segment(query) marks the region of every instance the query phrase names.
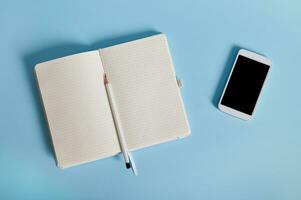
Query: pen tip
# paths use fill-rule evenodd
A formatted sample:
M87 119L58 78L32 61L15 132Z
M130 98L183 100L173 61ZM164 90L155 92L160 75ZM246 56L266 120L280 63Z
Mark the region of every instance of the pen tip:
M127 169L131 168L131 164L130 163L126 163L126 167Z

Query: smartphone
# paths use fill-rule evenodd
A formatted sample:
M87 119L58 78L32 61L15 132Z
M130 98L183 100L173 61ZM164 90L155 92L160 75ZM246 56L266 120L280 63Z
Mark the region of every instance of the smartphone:
M247 50L241 49L238 53L231 71L219 102L218 107L221 111L244 120L248 120L252 118L257 103L263 87L269 72L272 64L271 60L263 56Z

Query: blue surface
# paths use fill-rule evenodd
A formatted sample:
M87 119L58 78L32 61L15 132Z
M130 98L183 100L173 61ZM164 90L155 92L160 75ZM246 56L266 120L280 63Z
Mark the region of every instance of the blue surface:
M283 199L288 200L301 199L301 109L299 104L301 100L300 86L301 62L301 26L300 1L244 1L145 1L47 1L2 1L0 3L0 95L0 199L146 199L171 199L252 200ZM67 55L110 45L150 35L156 32L163 32L167 34L177 74L184 80L183 96L192 131L189 138L160 145L133 153L140 175L135 177L124 169L121 157L109 158L65 170L61 170L56 167L44 118L33 74L33 68L36 63ZM240 46L266 55L273 60L273 67L259 103L253 120L247 122L228 116L217 109L216 104L237 51Z

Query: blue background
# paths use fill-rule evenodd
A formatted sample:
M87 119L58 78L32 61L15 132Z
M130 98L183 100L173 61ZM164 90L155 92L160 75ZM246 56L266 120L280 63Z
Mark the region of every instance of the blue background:
M299 104L301 100L300 86L301 62L301 26L300 1L283 1L279 0L255 1L238 0L220 1L162 1L158 0L144 1L28 1L2 1L0 5L0 132L0 199L178 199L245 200L290 199L301 199L301 132L300 123L301 109ZM109 158L61 171L56 166L33 72L34 65L40 62L67 55L95 49L151 35L157 32L163 32L167 34L177 74L184 80L183 96L192 131L191 137L138 151L133 153L140 173L137 177L126 171L121 157ZM272 59L273 67L260 100L253 120L246 122L224 114L215 107L223 87L237 51L241 47L261 53Z

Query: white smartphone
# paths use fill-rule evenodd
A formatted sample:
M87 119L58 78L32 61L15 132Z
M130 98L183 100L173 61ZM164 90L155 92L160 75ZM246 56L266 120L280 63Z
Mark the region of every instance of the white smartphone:
M270 70L272 64L271 60L263 56L247 50L241 49L238 53L231 71L219 102L218 107L221 111L244 120L250 120L254 112L255 108L266 79Z

